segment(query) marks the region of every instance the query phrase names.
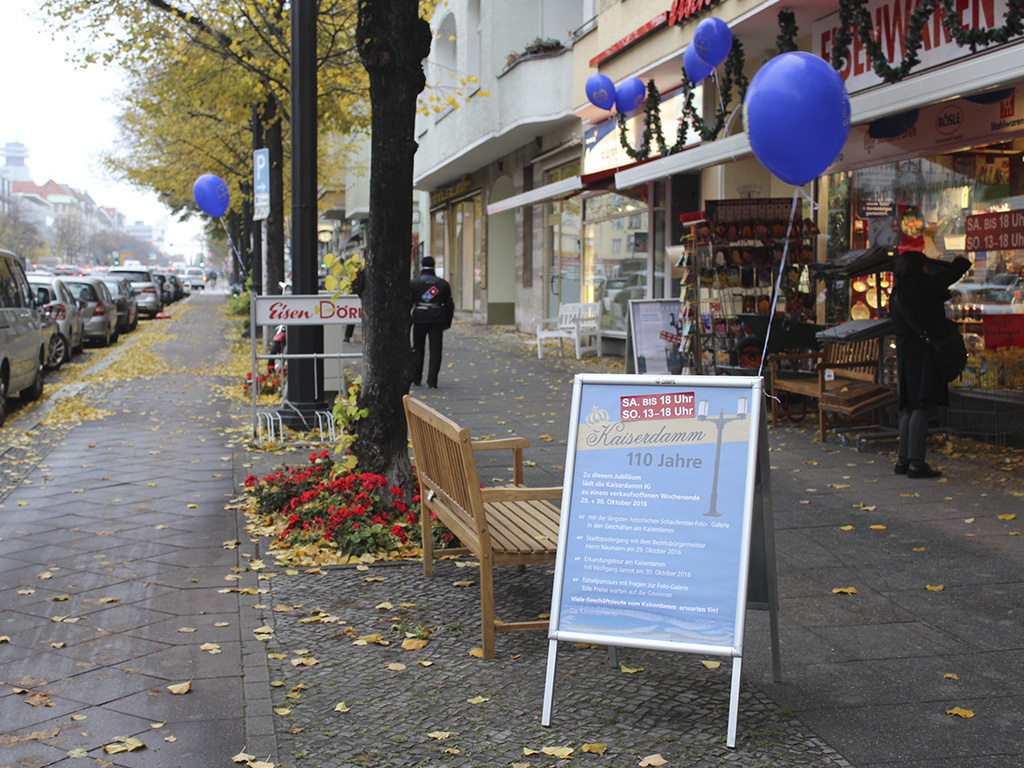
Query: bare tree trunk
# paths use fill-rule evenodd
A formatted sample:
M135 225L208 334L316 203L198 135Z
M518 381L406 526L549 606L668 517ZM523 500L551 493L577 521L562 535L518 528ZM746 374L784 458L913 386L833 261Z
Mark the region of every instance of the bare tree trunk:
M371 109L370 222L366 252L365 283L363 288L364 380L359 406L368 408L369 416L357 423L359 436L354 449L363 470L384 475L394 485L406 485L411 479L402 396L407 393L410 380L409 295L412 213L413 160L417 145L414 139L416 100L426 83L421 61L430 53L431 35L428 23L418 17L418 0L358 0L357 37L360 55L369 76Z

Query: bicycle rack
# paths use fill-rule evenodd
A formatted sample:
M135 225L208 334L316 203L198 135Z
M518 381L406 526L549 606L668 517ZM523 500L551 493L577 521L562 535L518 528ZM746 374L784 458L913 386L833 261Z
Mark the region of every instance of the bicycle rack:
M336 441L336 437L335 420L332 412L322 411L317 411L316 414L318 428L321 442L325 441L325 429L326 431L326 437L333 442Z
M256 414L257 420L257 442L262 443L266 442L271 443L277 442L280 443L284 442L283 422L280 413L274 412L260 412ZM269 437L268 441L264 439L264 430Z

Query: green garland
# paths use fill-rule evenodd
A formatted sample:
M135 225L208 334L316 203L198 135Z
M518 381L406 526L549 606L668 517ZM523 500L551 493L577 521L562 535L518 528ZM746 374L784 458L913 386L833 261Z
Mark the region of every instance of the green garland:
M660 113L661 96L653 80L647 83L647 95L644 105L644 130L639 147L633 148L628 141L627 116L620 113L617 118L619 131L620 144L631 159L639 161L650 157L652 139L656 144L661 157L677 153L684 148L689 126L698 131L703 141L709 141L717 137L725 126L734 86L739 88L739 103L743 102L749 82L744 74L745 56L741 41L735 40L726 62L724 75L719 81L721 102L716 112L716 120L712 126L707 125L693 104L694 89L683 68L682 74L684 103L678 126L676 142L670 147L665 140Z
M798 33L798 27L795 21L795 14L791 11L782 10L778 13L779 34L776 40L776 44L780 53L790 52L799 50L796 41Z
M866 6L868 0L840 0L840 12L839 26L834 39L831 62L836 71L842 71L849 56L849 49L855 28L869 56L874 70L886 83L900 82L920 61L918 54L923 42L923 29L940 5L943 12L942 25L958 46L969 47L972 53L977 51L978 47L1005 43L1024 34L1024 0L1008 0L1004 26L991 29L963 29L957 21L956 0L923 0L907 19L905 45L906 55L898 67L891 67L884 54L881 43L874 39L871 15Z

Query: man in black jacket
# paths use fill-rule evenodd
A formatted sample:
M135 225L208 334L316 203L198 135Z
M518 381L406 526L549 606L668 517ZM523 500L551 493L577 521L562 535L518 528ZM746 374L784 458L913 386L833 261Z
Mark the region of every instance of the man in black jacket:
M441 363L443 331L450 328L454 312L454 305L449 283L435 274L433 257L423 257L420 275L411 281L410 290L412 313L413 383L421 386L425 343L429 339L430 356L427 379L427 386L436 390Z

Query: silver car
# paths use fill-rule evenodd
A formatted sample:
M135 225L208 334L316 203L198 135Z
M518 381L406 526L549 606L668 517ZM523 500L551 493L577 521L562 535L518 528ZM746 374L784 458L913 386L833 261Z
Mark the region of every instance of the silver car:
M100 278L88 277L65 278L66 284L78 303L84 318L85 337L99 342L101 346L108 346L118 338L118 317L116 304L107 287Z
M77 302L62 279L53 275L41 273L29 273L28 279L41 310L56 322L57 327L48 344L48 361L51 366L57 366L70 361L73 352L81 351L84 340L84 322Z
M41 320L32 291L20 262L12 252L0 250L0 427L4 423L6 416L6 397L19 393L24 400L38 400L43 394L46 355Z
M108 275L114 278L123 278L129 280L133 288L138 291L137 299L138 311L154 319L163 308L164 304L161 285L156 281L153 275L149 270L142 267L125 266L119 267L115 266L109 270Z

